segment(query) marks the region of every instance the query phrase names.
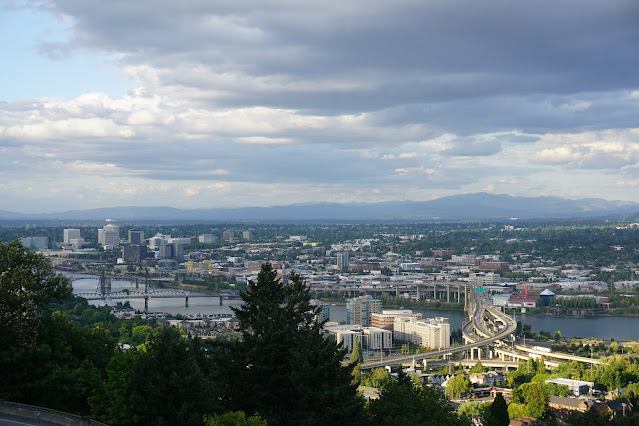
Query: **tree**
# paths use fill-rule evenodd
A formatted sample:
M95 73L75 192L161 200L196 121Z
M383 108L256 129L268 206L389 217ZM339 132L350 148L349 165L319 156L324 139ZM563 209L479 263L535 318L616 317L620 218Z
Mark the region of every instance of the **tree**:
M449 380L447 385L446 390L449 395L454 398L459 398L462 393L470 394L473 388L472 384L468 378L463 375L456 375Z
M197 425L201 423L204 414L214 412L217 408L216 402L217 396L201 370L198 359L203 357L199 339L184 339L176 327L165 327L151 337L149 341L138 348L115 355L107 369L108 378L103 390L96 393L90 402L94 416L108 424L122 424Z
M369 374L367 374L364 378L362 382L363 385L378 388L382 388L392 381L392 377L387 369L381 367L373 369Z
M247 418L244 412L239 411L237 412L229 412L222 414L213 416L209 415L205 415L203 421L204 426L267 426L267 422L258 416L252 416Z
M87 400L93 390L101 385L101 373L112 355L115 343L102 328L84 329L70 322L64 313L53 311L52 302L69 298L71 293L66 278L55 274L49 261L41 255L25 249L17 240L6 244L0 242L0 369L0 398L86 415L89 411Z
M545 362L544 358L540 358L537 363L536 370L536 374L544 374L548 371L546 371Z
M6 372L0 375L0 398L85 415L89 414L87 399L95 388L101 386L102 379L101 374L113 353L115 342L104 330L83 328L71 323L62 313L57 312L43 318L37 339L27 346L9 346L0 352L0 371Z
M0 325L0 342L6 345L24 346L34 342L37 338L44 320L50 313L49 303L56 299L64 300L71 296L71 291L68 286L68 280L61 275L56 275L49 261L41 254L36 253L23 247L18 239L6 244L0 241Z
M224 372L218 379L226 388L223 400L228 410L257 413L271 424L357 424L361 419L363 404L356 391L357 386L351 383L353 366L341 366L345 350L321 335L322 324L315 319L321 308L310 306L310 291L299 275L292 274L288 283L283 283L268 263L262 266L256 282L249 281L245 292L239 293L244 303L240 308L233 308L239 320L243 338L241 342L223 347L231 356L216 356Z
M382 390L379 398L370 402L368 412L370 425L400 425L404 426L421 425L428 426L432 425L443 426L461 425L465 423L455 415L453 408L445 396L432 388L414 384L404 371L400 370L397 381L392 380Z
M350 357L350 361L353 366L353 373L352 371L353 379L353 383L359 386L361 379L362 375L361 370L361 364L363 360L361 344L356 336L354 339L353 349Z
M548 403L550 398L547 391L546 386L542 383L525 383L512 392L512 400L516 403L525 403L528 415L532 417L541 418L545 417L549 410Z
M477 401L468 402L461 404L458 410L459 417L464 417L470 420L477 420L481 421L486 414L487 409L486 405L482 403Z
M401 355L407 355L409 353L409 349L408 344L403 344L400 351L401 353Z
M489 370L489 369L484 367L481 363L482 362L478 360L476 364L469 370L469 373L481 373Z
M502 394L498 392L493 402L488 408L486 415L486 426L507 426L509 422L508 406Z
M522 403L511 402L508 406L508 413L510 418L517 418L524 417L528 415L527 406Z

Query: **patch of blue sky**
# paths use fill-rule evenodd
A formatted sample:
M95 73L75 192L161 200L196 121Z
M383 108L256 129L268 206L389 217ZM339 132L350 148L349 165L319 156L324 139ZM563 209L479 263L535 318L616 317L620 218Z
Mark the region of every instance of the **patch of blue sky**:
M71 24L62 20L47 12L28 8L7 8L0 6L0 102L11 102L46 97L55 97L65 100L70 100L84 93L103 92L113 97L120 97L130 90L135 88L135 83L118 72L114 65L115 56L81 51L53 58L40 48L44 43L63 43L68 40Z

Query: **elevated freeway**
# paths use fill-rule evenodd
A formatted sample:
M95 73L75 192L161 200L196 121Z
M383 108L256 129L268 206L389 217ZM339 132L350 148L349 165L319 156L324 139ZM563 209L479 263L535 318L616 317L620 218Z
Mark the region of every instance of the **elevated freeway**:
M568 354L560 352L549 352L537 349L533 347L515 344L514 348L518 350L529 354L533 354L539 356L543 356L547 359L548 358L559 359L567 361L575 361L592 364L598 365L604 363L598 359L584 357L573 355Z
M478 295L474 291L475 297L470 299L469 310L469 321L464 324L462 332L465 341L463 345L412 355L387 357L378 359L366 360L361 364L361 369L370 369L388 366L394 366L441 357L445 358L453 354L469 351L473 354L473 350L482 348L506 338L516 331L516 321L492 306L485 295Z

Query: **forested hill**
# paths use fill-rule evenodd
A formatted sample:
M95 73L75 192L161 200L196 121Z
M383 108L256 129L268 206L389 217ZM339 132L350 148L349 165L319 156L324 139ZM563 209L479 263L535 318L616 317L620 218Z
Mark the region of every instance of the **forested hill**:
M612 201L590 198L574 200L555 197L515 197L503 194L476 193L451 196L428 201L411 201L349 204L331 203L296 204L283 206L197 209L185 210L169 207L120 207L65 211L56 213L28 214L0 211L0 220L102 220L106 218L127 220L226 221L232 220L257 221L301 221L316 220L333 221L366 220L375 221L489 219L517 218L538 219L619 216L639 213L639 204L625 201Z

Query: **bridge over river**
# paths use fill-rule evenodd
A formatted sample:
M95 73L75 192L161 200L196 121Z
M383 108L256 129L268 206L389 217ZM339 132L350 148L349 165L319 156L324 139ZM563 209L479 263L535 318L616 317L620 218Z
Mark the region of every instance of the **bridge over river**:
M145 311L148 311L149 299L165 299L184 298L186 307L189 307L189 298L219 298L219 305L223 305L223 300L236 300L240 299L239 295L228 293L205 293L187 290L175 289L152 289L149 283L148 276L144 281L144 290L131 290L127 289L116 291L111 291L111 281L120 281L135 282L137 289L140 285L138 278L120 278L106 277L103 272L99 278L99 283L95 292L75 293L75 296L84 298L88 300L121 300L144 299L145 303ZM72 281L94 277L71 277Z
M422 361L426 365L429 359L450 360L453 354L465 354L466 362L474 363L478 360L511 367L521 360L543 356L546 360L546 365L553 368L562 362L573 361L595 364L600 364L599 360L587 358L561 353L546 351L514 344L514 334L517 324L516 320L492 305L488 296L484 293L472 291L466 306L469 319L463 324L462 333L464 344L458 346L412 355L384 357L365 360L361 365L362 370L390 366L410 365L414 367L417 362Z

